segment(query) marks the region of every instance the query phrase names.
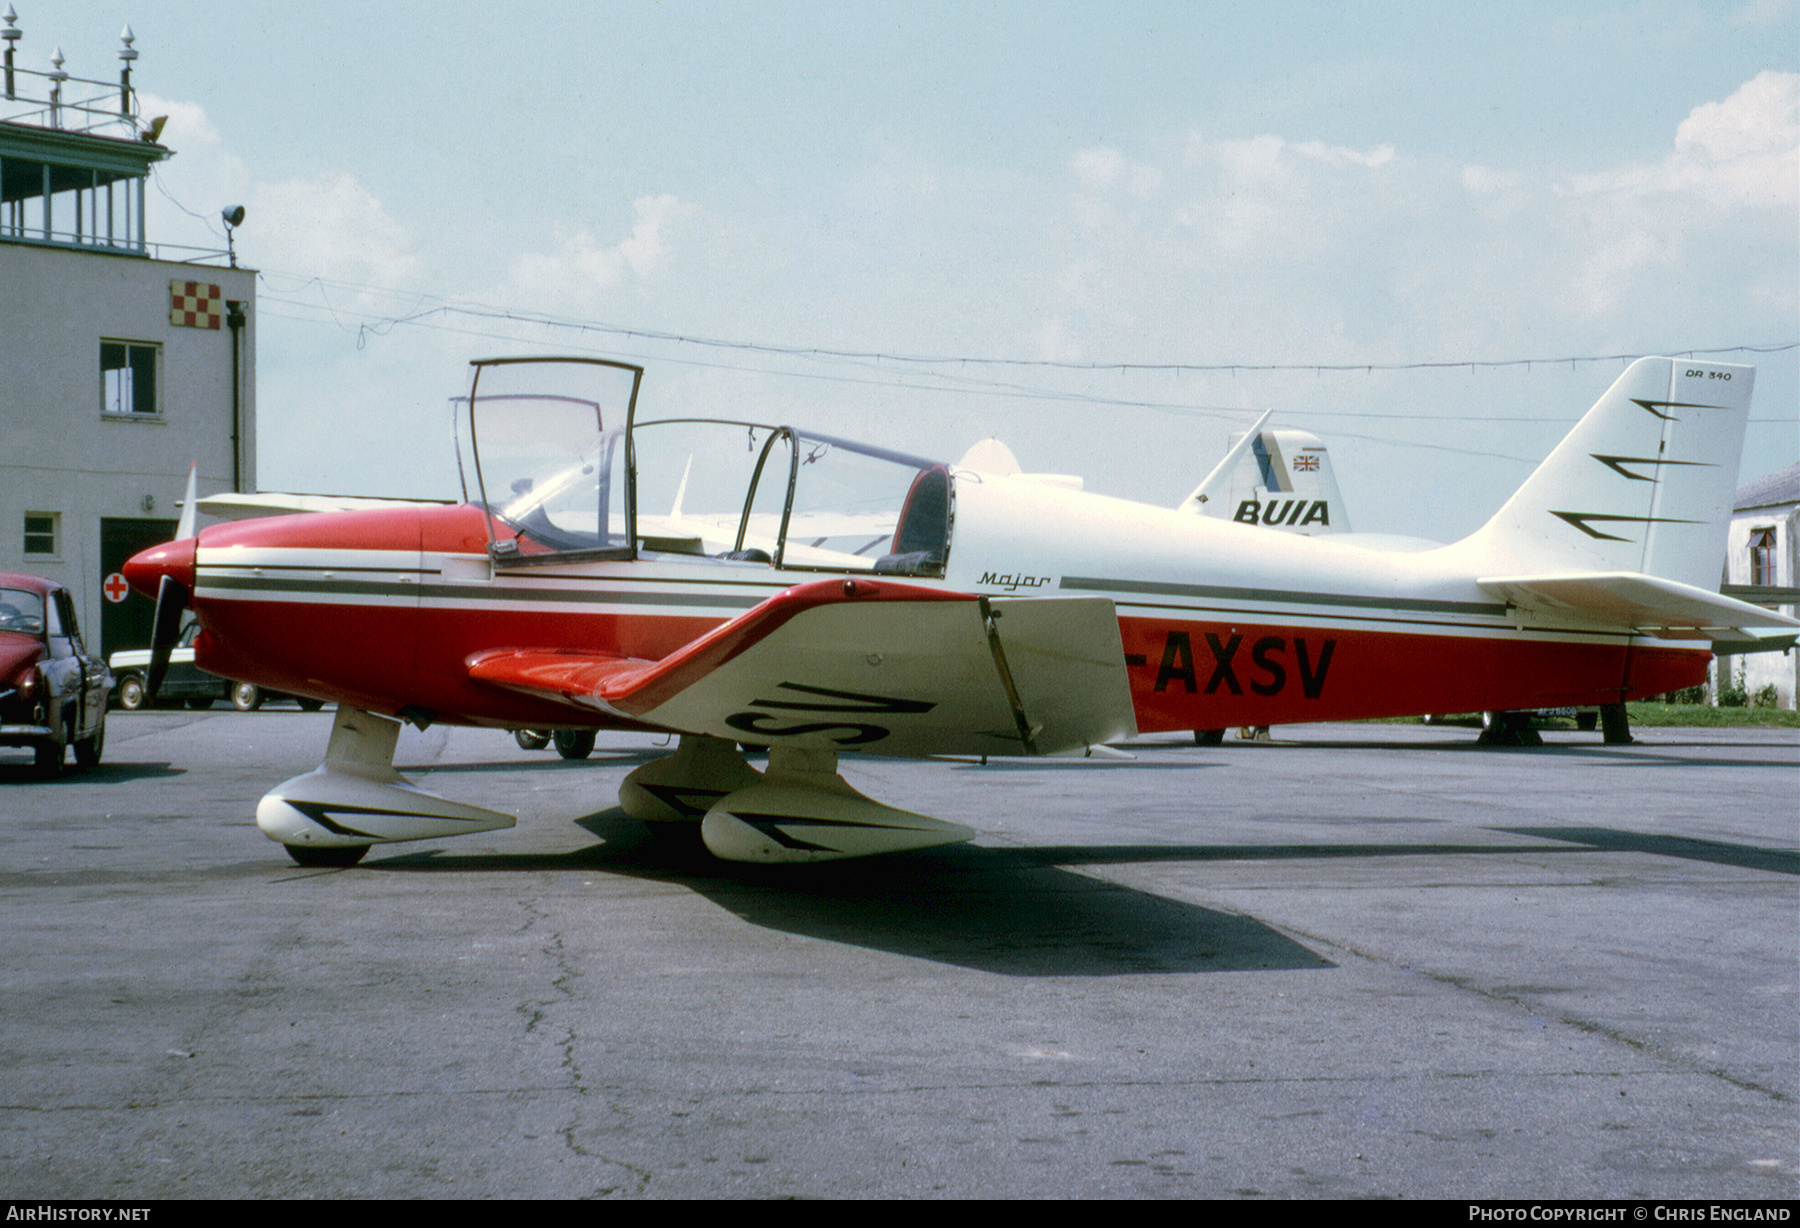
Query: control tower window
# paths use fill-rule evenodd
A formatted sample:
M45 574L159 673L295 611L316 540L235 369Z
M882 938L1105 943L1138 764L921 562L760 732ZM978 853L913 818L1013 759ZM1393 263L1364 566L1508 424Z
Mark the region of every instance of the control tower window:
M100 351L102 411L110 415L153 416L158 414L157 381L158 346L150 344L110 341L102 341Z

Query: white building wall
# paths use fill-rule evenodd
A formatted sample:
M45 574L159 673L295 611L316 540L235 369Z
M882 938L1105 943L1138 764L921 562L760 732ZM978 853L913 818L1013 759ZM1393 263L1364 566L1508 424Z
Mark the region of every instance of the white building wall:
M1800 504L1790 503L1768 507L1744 509L1735 512L1728 533L1726 583L1749 585L1752 581L1749 540L1755 531L1772 527L1776 533L1776 574L1769 582L1775 587L1796 587L1800 566ZM1758 653L1718 658L1714 668L1714 698L1728 678L1741 678L1746 691L1752 695L1767 685L1775 686L1778 707L1796 708L1796 697L1800 692L1800 650L1791 649L1783 653ZM1796 605L1776 607L1783 613L1795 617Z
M170 282L179 279L221 285L225 299L243 301L248 318L241 344L242 489L255 490L255 273L250 270L167 262L90 250L0 242L0 533L0 570L30 572L60 581L76 596L86 638L98 648L101 604L100 525L102 518L176 518L190 462L198 462L198 491L203 496L232 488L232 331L175 326L170 322ZM149 342L159 347L157 415L125 415L102 412L101 341ZM57 553L52 558L25 555L25 513L55 513L58 518Z

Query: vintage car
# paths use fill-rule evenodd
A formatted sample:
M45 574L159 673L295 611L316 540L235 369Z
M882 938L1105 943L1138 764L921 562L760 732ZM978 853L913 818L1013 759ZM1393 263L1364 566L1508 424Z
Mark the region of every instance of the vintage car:
M199 623L188 625L170 656L168 667L156 698L158 703L184 702L192 709L205 710L221 699L229 700L238 711L254 711L268 701L288 698L282 693L264 690L251 683L234 681L200 670L195 663L194 640L200 629ZM115 701L125 711L136 711L149 706L147 679L151 654L149 649L133 649L114 652L108 660L116 682ZM297 701L302 709L313 712L323 706L321 701L302 698Z
M79 632L74 603L63 586L33 575L0 572L0 745L33 748L38 769L48 775L60 772L71 746L79 766L97 765L102 755L107 696L113 681L105 663L87 651Z

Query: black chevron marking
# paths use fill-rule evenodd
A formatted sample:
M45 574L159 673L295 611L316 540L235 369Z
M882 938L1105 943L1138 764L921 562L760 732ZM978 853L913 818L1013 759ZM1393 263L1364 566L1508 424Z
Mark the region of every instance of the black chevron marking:
M1661 420L1679 421L1674 415L1662 413L1661 409L1683 408L1716 409L1725 408L1721 406L1696 403L1685 403L1654 401L1632 398L1632 402Z
M1597 454L1590 454L1593 458L1612 469L1627 479L1653 482L1659 479L1625 469L1625 465L1649 465L1656 467L1667 465L1714 467L1711 463L1674 460L1669 460L1653 457L1633 457Z
M725 791L660 785L644 785L645 790L673 810L688 817L703 817L712 804L725 795ZM689 799L701 799L699 805Z
M458 816L424 814L413 810L342 805L283 798L283 802L299 812L318 825L336 834L364 838L381 839L379 835L352 827L338 821L334 816L370 815L375 816L397 816L474 822L479 821Z
M1684 519L1560 511L1552 509L1551 513L1596 540L1628 541L1633 540L1602 532L1589 526L1586 521L1632 523L1646 524L1665 523L1693 524L1702 522Z
M886 830L914 830L909 828L896 828L891 824L863 822L779 814L728 811L736 818L749 825L784 847L804 851L840 851L829 846L805 840L794 834L791 829L797 827L812 827L827 830L856 828Z

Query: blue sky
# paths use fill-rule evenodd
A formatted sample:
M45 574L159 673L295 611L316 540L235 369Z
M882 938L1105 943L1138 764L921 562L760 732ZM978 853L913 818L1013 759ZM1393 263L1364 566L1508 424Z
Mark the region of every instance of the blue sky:
M1571 358L1794 343L1800 332L1800 20L1793 2L1419 5L991 4L159 4L139 13L108 4L17 1L26 63L60 42L78 76L112 76L120 24L134 25L147 113L171 115L150 216L153 239L215 246L206 224L228 202L249 207L238 251L259 270L260 479L265 488L447 494L455 482L444 407L476 355L570 351L643 360L651 405L795 422L953 458L977 438L999 434L1031 469L1085 474L1091 488L1174 504L1262 408L1326 438L1358 528L1451 537L1478 526L1623 366L1619 361L1418 369L1415 364ZM1800 358L1790 350L1719 357L1760 367L1746 479L1800 459ZM671 343L575 328L579 322L791 349L1010 361L923 365ZM1184 365L1180 371L1117 370L1113 364Z

